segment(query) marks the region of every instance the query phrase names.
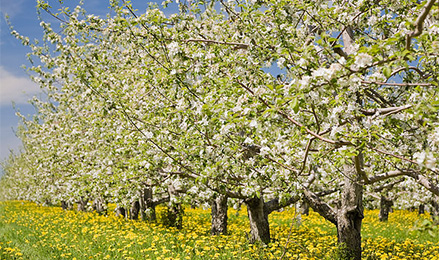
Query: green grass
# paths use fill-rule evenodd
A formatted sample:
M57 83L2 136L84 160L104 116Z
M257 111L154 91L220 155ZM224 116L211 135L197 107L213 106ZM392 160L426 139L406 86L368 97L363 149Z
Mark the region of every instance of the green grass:
M0 259L128 259L279 259L285 251L284 259L331 259L337 250L336 231L333 225L312 211L310 216L303 216L300 224L291 221L297 216L292 209L282 212L275 212L270 215L272 242L268 245L250 245L245 238L249 229L246 212L243 208L237 215L235 210L230 210L228 224L229 234L225 236L210 236L210 217L209 210L193 209L185 208L184 228L180 230L165 227L159 223L148 223L140 221L132 221L112 216L107 217L96 214L71 211L64 211L57 207L41 207L29 202L0 202ZM390 220L384 223L377 220L377 211L365 211L362 233L363 241L363 255L365 259L438 259L438 226L427 226L435 231L435 236L430 236L428 232L415 230L413 225L429 218L428 214L420 216L414 212L396 211L390 215ZM161 207L157 213L161 215Z

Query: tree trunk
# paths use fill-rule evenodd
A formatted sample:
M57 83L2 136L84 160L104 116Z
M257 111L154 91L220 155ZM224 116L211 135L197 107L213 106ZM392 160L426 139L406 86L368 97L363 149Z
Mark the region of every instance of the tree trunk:
M309 206L306 201L303 200L301 203L300 208L300 214L307 216L309 215Z
M437 226L439 222L439 210L438 197L434 196L434 197L431 201L431 216L433 221Z
M345 165L344 168L345 175L344 184L341 201L341 206L337 212L337 227L338 241L341 246L342 259L350 259L361 260L361 226L363 217L363 208L362 201L363 187L358 182L359 178L354 167L349 165Z
M86 211L86 206L88 202L86 199L85 201L83 197L81 197L81 198L77 203L77 210L80 211Z
M183 210L180 203L178 203L171 206L168 206L167 211L167 223L164 223L169 226L175 227L178 229L182 229L183 221Z
M132 203L132 206L130 210L130 219L135 220L137 220L139 218L140 204L138 200L137 200Z
M151 188L147 188L149 189L146 189L144 194L147 208L149 213L148 214L147 218L151 221L156 221L157 217L156 216L156 205L153 200L153 191Z
M121 207L117 207L115 210L116 214L115 212L116 217L117 217L121 216L125 218L126 216L126 212L125 208Z
M147 221L146 214L146 198L145 194L146 192L146 188L142 189L141 188L140 195L139 203L140 205L140 211L141 219L145 221L146 219Z
M421 215L425 213L425 209L424 204L420 204L418 210L418 214Z
M92 208L98 213L102 213L106 212L106 209L105 209L103 200L100 198L96 198L93 202Z
M227 213L228 207L227 205L228 197L224 195L219 195L212 201L211 206L211 235L227 234L227 220L228 218Z
M391 212L391 208L393 204L392 200L389 199L382 195L380 199L380 206L379 221L383 222L388 221L388 217L390 212Z
M73 208L72 204L65 201L61 201L61 206L63 210L72 210Z
M254 243L258 241L262 242L266 244L270 242L270 232L268 218L268 212L265 210L263 198L254 197L245 201L248 210L248 214L250 225L250 235L249 239L250 243Z

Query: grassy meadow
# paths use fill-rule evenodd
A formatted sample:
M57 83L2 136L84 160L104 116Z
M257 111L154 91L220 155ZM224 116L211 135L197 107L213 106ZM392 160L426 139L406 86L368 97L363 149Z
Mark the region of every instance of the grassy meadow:
M337 254L336 233L334 226L313 212L299 220L293 209L272 213L270 217L272 241L269 245L251 245L247 243L248 222L245 208L237 212L231 209L228 213L228 224L229 236L210 236L210 210L185 208L184 225L182 230L166 227L158 223L128 220L111 215L105 216L90 212L64 211L59 207L43 207L30 202L20 201L0 202L0 259L112 259L334 259ZM432 226L429 221L430 217L427 213L420 216L415 212L397 210L391 213L388 223L378 222L378 210L366 210L362 230L364 259L422 259L439 260L438 241L438 226ZM158 216L162 209L158 208Z

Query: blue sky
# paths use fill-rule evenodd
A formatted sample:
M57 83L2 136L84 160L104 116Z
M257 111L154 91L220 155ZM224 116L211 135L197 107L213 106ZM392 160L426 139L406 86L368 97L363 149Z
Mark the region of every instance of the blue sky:
M41 39L43 33L40 27L36 9L36 1L32 0L1 0L0 3L0 99L0 160L4 160L9 154L10 149L18 151L21 144L20 140L16 137L13 130L17 128L19 121L15 114L12 102L15 102L16 108L21 111L24 115L31 115L35 112L32 106L26 103L31 97L40 93L39 87L29 79L29 76L22 65L31 66L26 56L30 49L21 45L21 42L10 34L10 30L4 15L8 15L11 23L15 30L31 39ZM102 0L85 0L85 9L90 13L103 16L109 11L108 6L108 1ZM134 0L133 5L141 12L145 10L149 2L154 2L156 1ZM56 21L47 14L43 14L43 19L56 25ZM76 6L79 1L75 0L64 1L71 7ZM59 5L57 0L52 0L53 6L55 10L58 8L54 5ZM168 11L176 10L176 4ZM159 4L163 1L159 0Z

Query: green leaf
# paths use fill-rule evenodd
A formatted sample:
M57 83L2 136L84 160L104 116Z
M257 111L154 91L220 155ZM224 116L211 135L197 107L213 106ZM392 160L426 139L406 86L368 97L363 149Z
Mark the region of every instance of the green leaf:
M299 103L297 98L295 97L294 97L291 102L290 105L291 109L296 113L298 113L299 109Z
M389 78L391 75L392 71L390 67L384 67L382 73L383 71L384 76L387 78Z

